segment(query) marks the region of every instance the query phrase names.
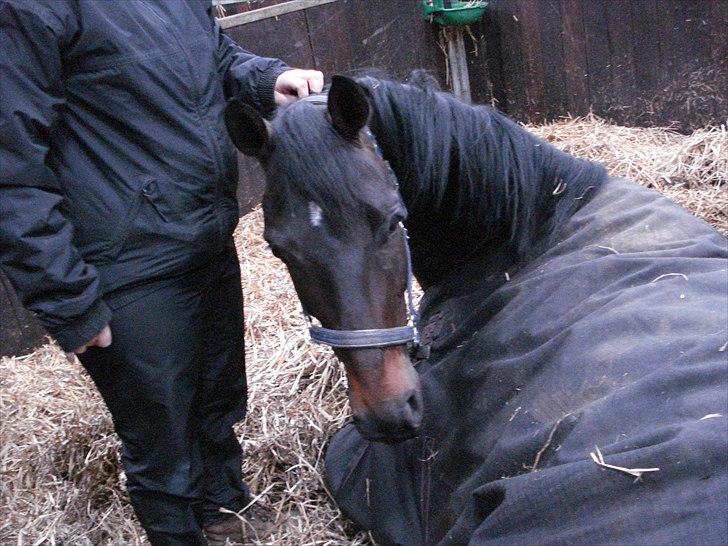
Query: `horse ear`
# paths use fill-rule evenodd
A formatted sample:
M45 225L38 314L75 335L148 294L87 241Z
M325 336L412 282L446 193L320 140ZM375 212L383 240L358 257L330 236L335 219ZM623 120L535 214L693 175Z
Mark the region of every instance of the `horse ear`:
M233 99L227 103L224 114L224 119L227 130L231 139L237 148L245 154L260 158L270 139L270 132L268 124L256 110L250 106L237 99Z
M368 121L370 109L364 90L352 79L334 74L328 96L328 110L335 129L346 139L353 140Z

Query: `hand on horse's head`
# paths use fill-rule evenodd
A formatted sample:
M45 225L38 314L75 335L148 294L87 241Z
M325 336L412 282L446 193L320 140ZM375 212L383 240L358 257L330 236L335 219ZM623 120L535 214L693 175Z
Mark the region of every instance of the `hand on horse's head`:
M324 81L322 72L315 70L292 69L284 72L279 75L276 81L274 89L274 100L277 105L287 104L308 96L309 94L322 92Z

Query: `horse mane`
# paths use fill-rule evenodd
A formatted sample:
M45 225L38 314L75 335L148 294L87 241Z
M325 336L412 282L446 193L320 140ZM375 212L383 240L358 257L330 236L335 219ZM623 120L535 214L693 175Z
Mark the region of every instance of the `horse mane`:
M538 238L551 233L595 193L607 176L603 166L568 155L535 136L497 111L487 106L470 106L448 93L440 92L432 77L414 72L407 84L366 76L357 80L369 95L372 111L370 126L399 180L402 194L411 216L421 214L443 218L450 223L455 223L481 241L486 239L502 246L505 241L515 258L528 256Z
M402 196L412 219L427 218L441 226L442 238L460 241L463 247L486 252L496 248L517 261L527 258L538 242L550 235L597 192L607 175L602 166L570 155L557 149L490 107L468 105L447 92L440 91L436 79L423 71L415 71L405 85L381 76L364 76L356 79L368 95L372 109L369 125L398 179ZM341 161L346 144L317 106L300 101L279 110L272 123L279 137L271 153L284 168L271 177L285 183L275 185L283 192L294 192L319 204L328 220L339 229L347 229L347 217L372 211L371 190L359 181L378 167L363 156ZM313 176L300 176L301 173L317 173ZM355 169L363 176L351 176Z

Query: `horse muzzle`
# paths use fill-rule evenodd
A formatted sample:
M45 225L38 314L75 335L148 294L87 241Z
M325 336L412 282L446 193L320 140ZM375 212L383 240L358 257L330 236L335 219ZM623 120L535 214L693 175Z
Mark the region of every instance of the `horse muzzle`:
M370 441L389 443L397 443L417 436L422 423L423 413L423 406L422 395L419 388L410 390L397 399L390 399L377 403L375 407L368 411L355 411L353 419L356 428L364 438Z

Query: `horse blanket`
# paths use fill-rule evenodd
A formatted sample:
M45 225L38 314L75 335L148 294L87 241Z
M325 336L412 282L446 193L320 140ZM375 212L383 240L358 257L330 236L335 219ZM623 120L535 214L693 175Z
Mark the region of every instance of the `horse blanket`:
M612 178L563 227L543 252L517 269L499 270L484 260L462 266L423 295L419 325L431 347L431 355L416 365L423 385L426 412L420 437L395 445L366 442L350 423L333 437L326 456L327 479L335 499L346 515L384 544L698 544L725 544L728 540L728 373L726 343L728 336L728 242L717 231L657 193L625 180ZM629 469L659 468L654 471L629 473L604 464Z

